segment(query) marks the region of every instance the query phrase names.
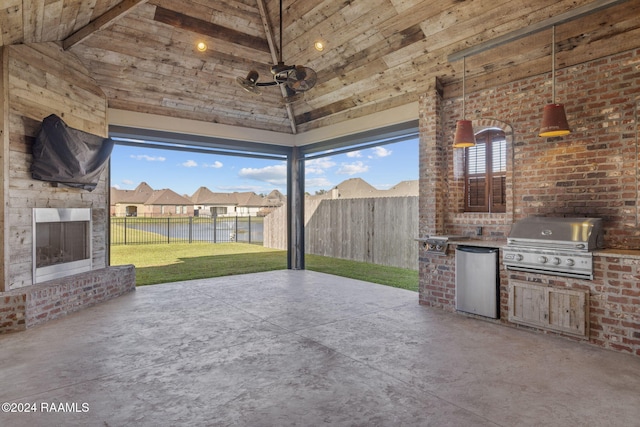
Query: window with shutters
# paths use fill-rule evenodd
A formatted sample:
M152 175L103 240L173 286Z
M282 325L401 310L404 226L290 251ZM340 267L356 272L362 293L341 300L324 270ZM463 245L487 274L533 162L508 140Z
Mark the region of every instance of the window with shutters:
M506 141L504 132L499 129L489 129L476 134L476 145L465 149L465 212L491 212L502 213L506 211Z

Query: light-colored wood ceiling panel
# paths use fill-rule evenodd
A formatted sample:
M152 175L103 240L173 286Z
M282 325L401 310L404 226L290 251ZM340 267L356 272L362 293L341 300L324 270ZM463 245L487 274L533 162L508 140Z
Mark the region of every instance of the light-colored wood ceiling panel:
M64 2L63 0L55 0L44 5L44 20L42 36L42 40L52 41L57 39L58 35Z
M74 32L78 30L88 24L91 20L96 4L97 0L83 0L79 9L75 20L75 24L72 30Z
M295 128L303 132L412 102L438 79L447 98L461 95L462 61L449 62L450 55L544 21L583 6L599 4L607 0L475 0L471 1L409 0L283 0L283 60L288 64L306 65L317 71L318 81L314 88L295 97L287 107L279 87L263 87L260 97L247 93L234 81L254 69L260 73L259 83L270 82L273 59L257 0L148 0L96 30L66 51L78 59L77 66L86 67L114 108L290 133ZM127 0L4 0L0 6L0 44L36 43L37 55L59 55L59 47L44 42L62 42L77 30L97 20ZM557 62L560 76L573 66L614 53L640 48L640 0L629 0L557 27ZM467 90L470 94L529 76L541 76L540 93L543 98L550 92L550 30L546 29L466 58ZM279 0L263 0L275 43L279 45ZM312 48L316 38L322 38L328 47L321 53ZM195 49L195 42L204 40L210 48L202 54ZM43 77L23 62L24 74L34 73L33 78ZM80 82L90 89L94 82ZM28 94L20 98L29 103Z
M23 40L23 19L22 0L5 0L0 8L0 32L2 45L7 45L19 43Z

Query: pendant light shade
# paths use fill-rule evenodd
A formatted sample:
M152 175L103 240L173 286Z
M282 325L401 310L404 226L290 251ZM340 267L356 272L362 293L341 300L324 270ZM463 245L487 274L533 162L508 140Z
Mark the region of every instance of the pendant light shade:
M549 104L544 107L542 123L539 134L540 137L552 137L568 135L571 132L568 124L563 104L559 104L553 103L554 104Z
M475 136L471 121L465 119L465 93L466 57L463 57L463 79L462 92L463 102L463 119L457 121L453 145L453 148L466 148L476 146Z
M552 28L552 103L544 106L542 124L538 135L541 137L549 137L564 136L571 133L567 120L563 104L556 103L555 100L555 25Z
M469 120L457 120L456 128L453 146L455 148L465 148L475 146L475 137L472 126L472 122Z

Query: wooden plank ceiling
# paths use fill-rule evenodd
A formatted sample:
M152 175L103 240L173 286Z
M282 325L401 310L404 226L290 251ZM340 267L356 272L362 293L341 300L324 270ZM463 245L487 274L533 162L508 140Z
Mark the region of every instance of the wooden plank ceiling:
M588 0L317 0L283 0L283 62L308 66L317 72L318 84L288 104L278 87L264 87L260 96L247 93L234 80L255 68L260 74L260 81L268 81L279 43L279 0L3 0L0 4L0 34L2 45L22 43L58 42L83 62L105 93L112 108L177 117L287 133L303 132L413 102L440 78L446 97L459 96L463 61L448 62L448 55L599 1ZM640 46L640 0L630 0L556 27L558 69L617 52ZM467 93L533 75L550 73L551 33L548 29L467 58ZM312 48L318 38L327 44L323 53ZM195 48L200 40L209 46L204 53Z

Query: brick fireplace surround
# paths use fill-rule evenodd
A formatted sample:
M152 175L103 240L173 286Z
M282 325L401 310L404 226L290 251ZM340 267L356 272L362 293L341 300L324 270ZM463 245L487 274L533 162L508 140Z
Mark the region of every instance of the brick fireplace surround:
M105 137L108 133L106 96L91 78L88 71L68 52L64 52L56 43L40 43L0 47L0 89L4 102L0 104L1 180L0 195L2 210L2 241L0 245L2 281L0 285L0 333L19 331L68 314L135 290L135 270L133 266L109 266L108 253L108 202L109 180L106 170L94 191L66 188L31 179L31 146L44 118L51 114L57 114L71 127ZM90 208L93 226L92 233L91 271L34 284L33 275L33 208Z

